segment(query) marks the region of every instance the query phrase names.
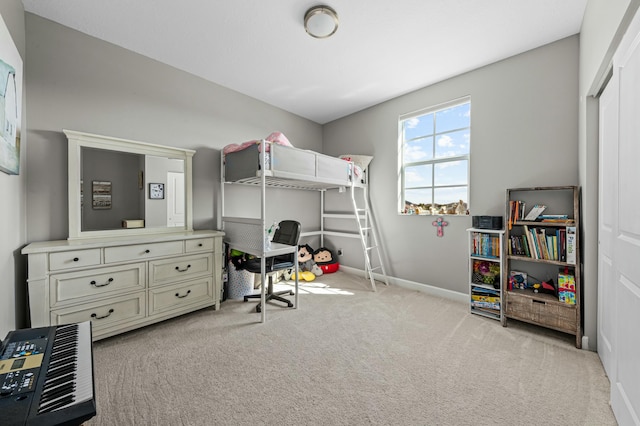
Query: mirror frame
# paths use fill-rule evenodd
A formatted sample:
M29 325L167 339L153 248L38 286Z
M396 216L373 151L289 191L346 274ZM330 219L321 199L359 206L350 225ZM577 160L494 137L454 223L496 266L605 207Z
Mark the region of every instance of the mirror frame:
M192 158L195 153L194 150L171 147L86 133L72 130L63 130L68 139L68 192L69 240L85 239L89 238L181 233L193 231L192 204ZM115 151L147 155L184 160L185 188L185 227L167 227L116 229L97 231L82 231L81 225L81 193L80 189L81 173L81 147L87 147Z

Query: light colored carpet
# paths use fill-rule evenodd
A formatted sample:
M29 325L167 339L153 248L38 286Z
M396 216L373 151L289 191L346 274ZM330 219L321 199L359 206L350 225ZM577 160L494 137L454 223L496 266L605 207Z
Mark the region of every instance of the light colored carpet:
M596 353L575 349L574 337L512 321L504 329L499 322L470 314L467 305L394 286L378 285L378 293L370 291L368 280L338 271L301 286L299 310L268 306L266 324L261 324L253 302L225 300L220 311L208 309L94 343L97 414L87 425L515 425L616 425L609 404L609 383Z

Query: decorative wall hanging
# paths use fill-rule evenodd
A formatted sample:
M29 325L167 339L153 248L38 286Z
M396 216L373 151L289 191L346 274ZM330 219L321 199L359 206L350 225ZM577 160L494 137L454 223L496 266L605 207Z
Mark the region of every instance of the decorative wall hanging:
M7 28L2 18L0 16L0 171L13 175L19 175L20 157L20 133L22 102L22 60Z
M444 221L442 217L440 217L433 221L432 224L433 226L437 227L437 236L439 237L443 237L443 227L448 225L448 222Z
M92 181L92 205L93 209L111 209L112 203L112 198L111 191L112 185L110 181Z

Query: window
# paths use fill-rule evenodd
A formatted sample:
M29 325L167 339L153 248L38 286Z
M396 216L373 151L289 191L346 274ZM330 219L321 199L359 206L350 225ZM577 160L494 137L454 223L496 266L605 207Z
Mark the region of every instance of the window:
M471 102L469 97L445 104L401 116L399 120L399 183L400 195L399 214L422 214L441 215L468 214L470 142L470 116Z

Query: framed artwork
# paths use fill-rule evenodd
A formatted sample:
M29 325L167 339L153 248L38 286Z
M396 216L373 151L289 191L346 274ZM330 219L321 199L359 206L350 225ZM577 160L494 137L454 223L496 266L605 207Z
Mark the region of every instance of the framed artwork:
M164 199L165 194L164 193L164 184L162 183L149 183L149 198L152 199Z
M22 60L3 19L0 15L0 171L13 175L19 175L20 157L20 133L22 102Z
M112 205L112 193L111 191L112 185L110 181L92 181L92 205L93 209L111 209Z

